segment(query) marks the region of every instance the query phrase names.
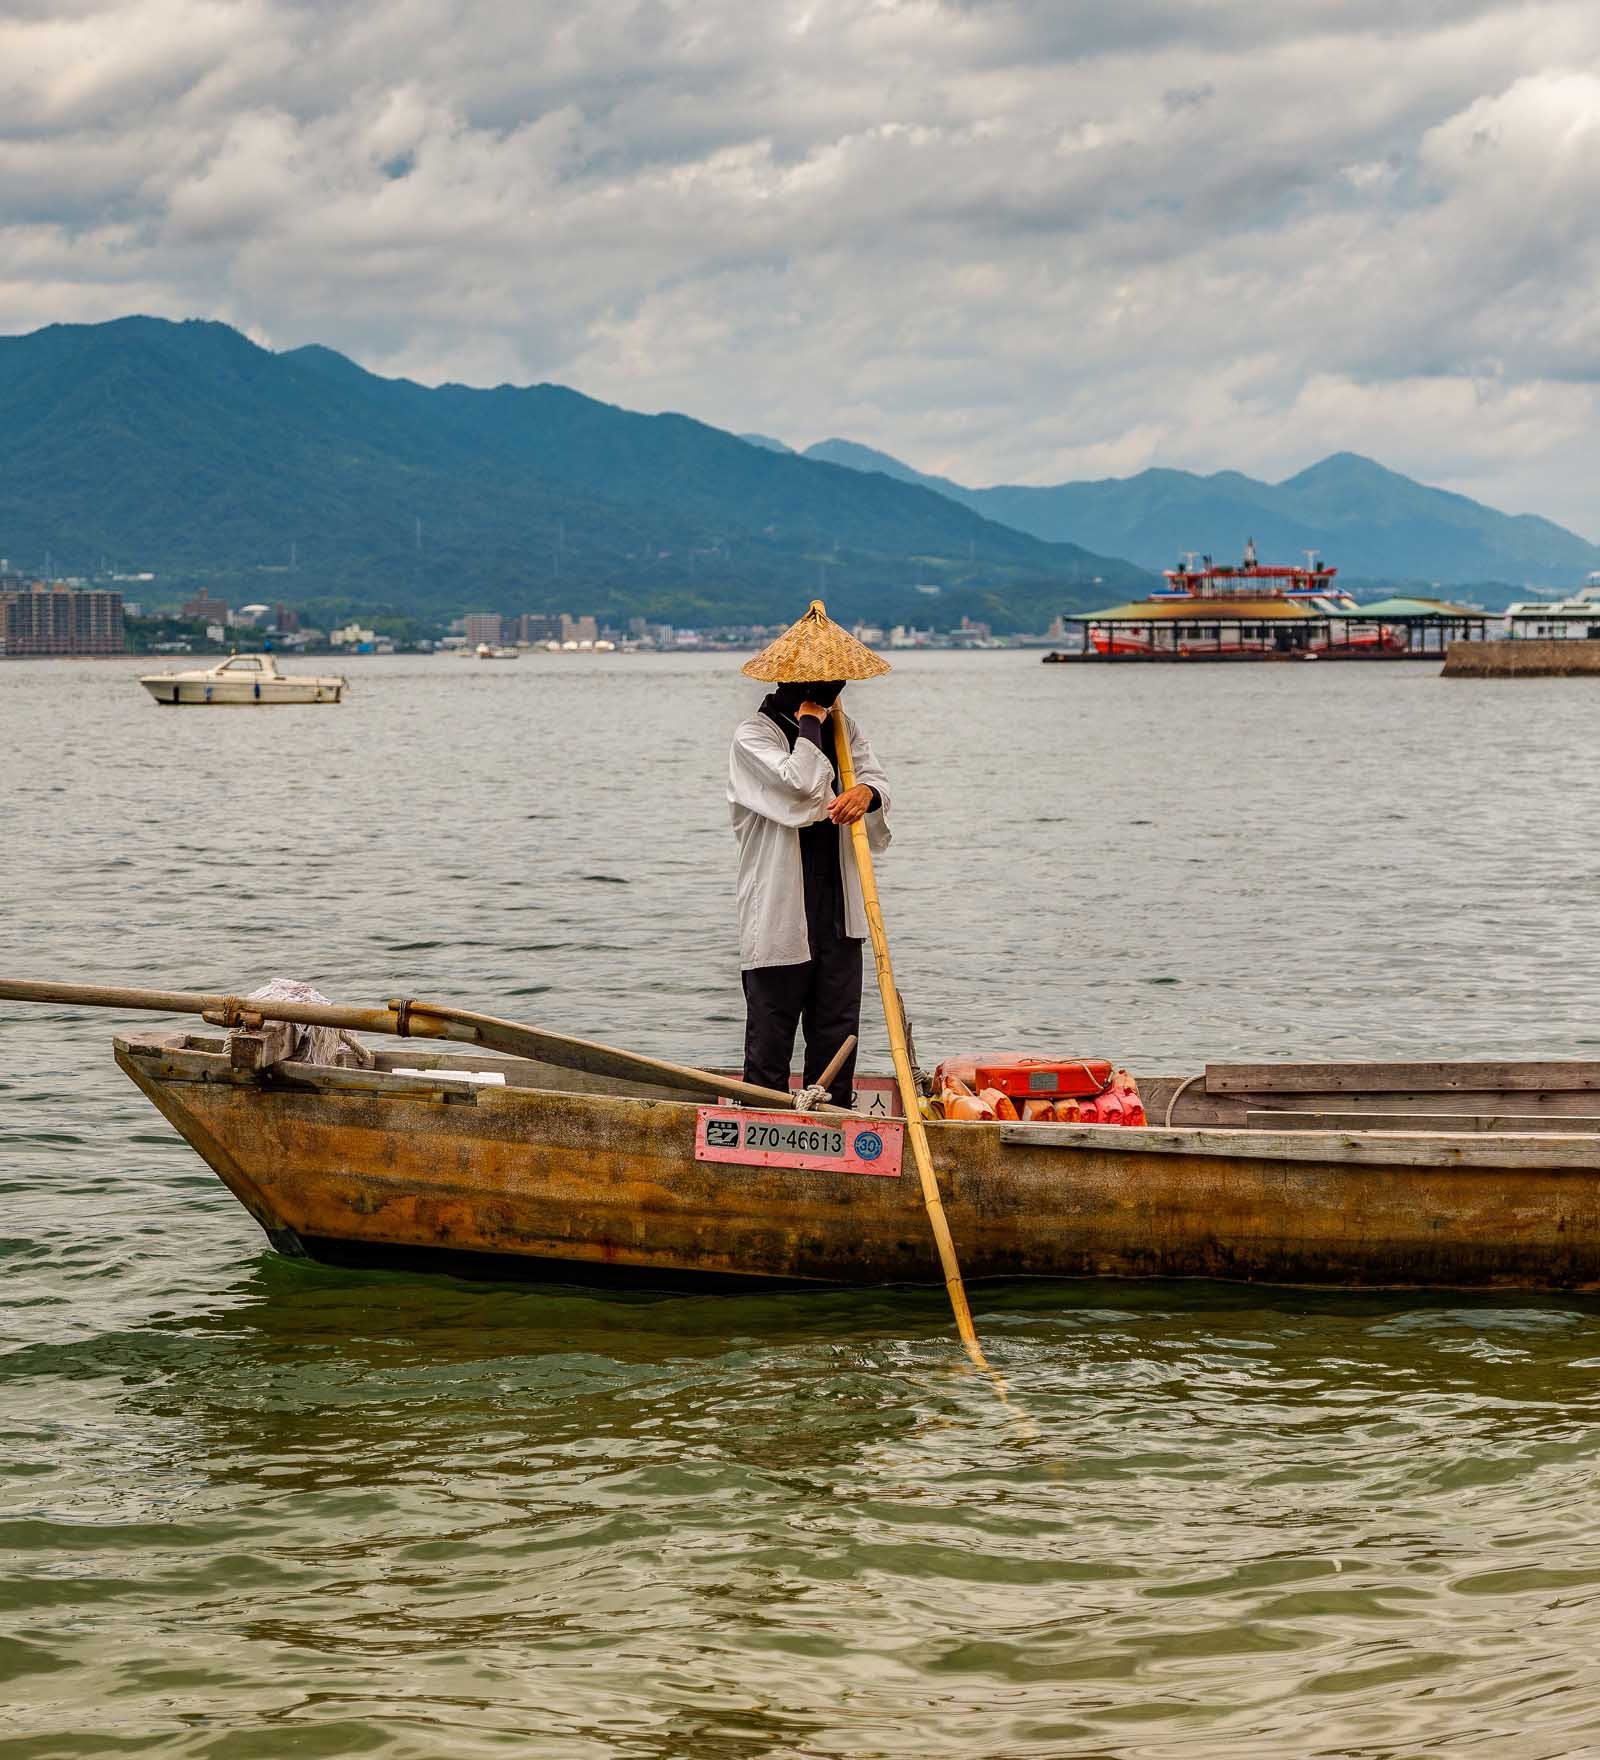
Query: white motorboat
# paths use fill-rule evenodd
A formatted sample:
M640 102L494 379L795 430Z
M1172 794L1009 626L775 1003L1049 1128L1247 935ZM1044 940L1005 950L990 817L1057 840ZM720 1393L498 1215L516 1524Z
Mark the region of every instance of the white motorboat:
M345 677L292 675L279 672L274 654L232 655L212 668L148 675L139 681L159 704L242 706L339 702L348 685Z

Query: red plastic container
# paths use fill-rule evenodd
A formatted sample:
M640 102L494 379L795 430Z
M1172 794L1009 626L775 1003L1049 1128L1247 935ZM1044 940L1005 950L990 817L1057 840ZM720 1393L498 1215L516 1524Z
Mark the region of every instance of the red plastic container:
M1127 1121L1123 1094L1113 1085L1099 1096L1095 1103L1098 1114L1098 1122L1107 1125L1124 1125Z
M1002 1091L990 1086L980 1090L979 1099L992 1110L993 1116L998 1120L1016 1121L1019 1117L1018 1109L1009 1096Z
M979 1091L992 1087L1014 1099L1097 1096L1111 1086L1115 1066L1108 1060L1052 1060L1027 1058L975 1063L973 1084Z

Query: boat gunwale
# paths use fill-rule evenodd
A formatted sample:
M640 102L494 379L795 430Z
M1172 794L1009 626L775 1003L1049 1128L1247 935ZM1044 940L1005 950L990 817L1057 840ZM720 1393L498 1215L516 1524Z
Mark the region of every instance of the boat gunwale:
M960 1162L962 1143L990 1136L1004 1147L1040 1151L1170 1155L1256 1162L1308 1162L1369 1168L1387 1165L1415 1172L1435 1168L1463 1171L1520 1169L1557 1173L1600 1173L1600 1132L1433 1132L1422 1130L1291 1129L1275 1130L1201 1124L1146 1126L1018 1123L997 1121L929 1121L939 1147ZM382 1097L399 1102L497 1107L519 1094L612 1106L680 1106L690 1113L707 1103L695 1096L664 1091L638 1092L614 1078L581 1077L593 1086L567 1088L546 1081L479 1085L445 1078L430 1084L424 1076L395 1076L389 1068L360 1069L286 1061L264 1072L234 1068L224 1051L197 1048L191 1033L149 1032L113 1036L117 1053L143 1061L160 1059L166 1067L149 1075L157 1082L221 1084L280 1095L299 1092L325 1099ZM547 1070L553 1067L500 1055L426 1053L428 1068ZM383 1052L386 1060L410 1054Z

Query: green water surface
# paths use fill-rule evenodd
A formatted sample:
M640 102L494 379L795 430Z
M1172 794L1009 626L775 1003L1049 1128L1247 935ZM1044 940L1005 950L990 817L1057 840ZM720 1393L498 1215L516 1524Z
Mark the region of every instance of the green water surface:
M936 1293L635 1297L323 1269L273 1258L251 1221L109 1061L110 1017L0 1009L0 1760L145 1754L252 1760L289 1756L990 1757L1080 1760L1463 1756L1535 1760L1600 1753L1600 1308L1584 1299L1352 1296L1203 1285L1008 1286L973 1290L978 1325L1013 1403L965 1368ZM1424 669L1326 667L1087 677L1011 655L917 658L872 697L898 825L882 877L898 963L926 1056L993 1042L1179 1071L1237 1055L1594 1056L1592 916L1600 848L1571 763L1594 717L1587 684L1442 685ZM719 660L595 661L582 673L554 657L496 669L416 660L372 662L340 709L285 717L155 710L117 662L0 666L0 970L230 989L283 972L351 1001L429 994L698 1062L738 1057L728 837L717 780L727 723L751 693Z

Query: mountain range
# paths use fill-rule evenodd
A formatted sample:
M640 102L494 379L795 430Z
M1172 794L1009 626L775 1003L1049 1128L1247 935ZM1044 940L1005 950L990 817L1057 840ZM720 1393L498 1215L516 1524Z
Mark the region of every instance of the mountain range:
M1233 560L1252 536L1264 561L1294 561L1308 548L1338 565L1345 583L1466 585L1488 604L1520 585L1569 586L1600 565L1600 549L1543 518L1507 515L1341 452L1275 485L1240 474L1149 470L1122 480L976 489L916 471L889 455L836 439L796 452L770 435L737 436L677 414L643 416L552 384L482 389L382 378L322 346L273 353L221 323L129 318L0 338L0 553L30 572L153 571L152 604L174 604L202 584L232 602L282 600L323 616L453 616L464 610L583 612L696 624L785 621L818 592L842 618L949 626L968 614L1004 630L1043 629L1055 614L1143 596L1185 550Z
M280 599L334 615L383 611L433 617L469 610L594 612L615 620L635 614L683 623L774 622L794 617L818 591L842 617L948 624L969 613L1004 629L1044 627L1056 612L1147 591L1151 577L1131 564L1000 525L925 487L764 448L680 415L641 416L555 385L482 389L381 378L319 345L272 353L221 323L131 317L97 325L60 325L0 341L0 551L24 567L85 575L103 567L157 574L153 602L203 584L232 601Z
M1074 542L1123 557L1152 570L1173 566L1187 550L1234 562L1252 536L1264 561L1298 563L1307 549L1338 566L1344 582L1568 586L1600 567L1600 548L1549 520L1531 515L1507 515L1455 493L1426 486L1360 455L1341 451L1274 485L1231 470L1205 476L1179 470L1151 469L1125 479L1073 482L1047 487L1012 485L975 489L915 470L886 453L834 438L806 448L804 456L932 489L989 518L1050 541L1070 533Z

